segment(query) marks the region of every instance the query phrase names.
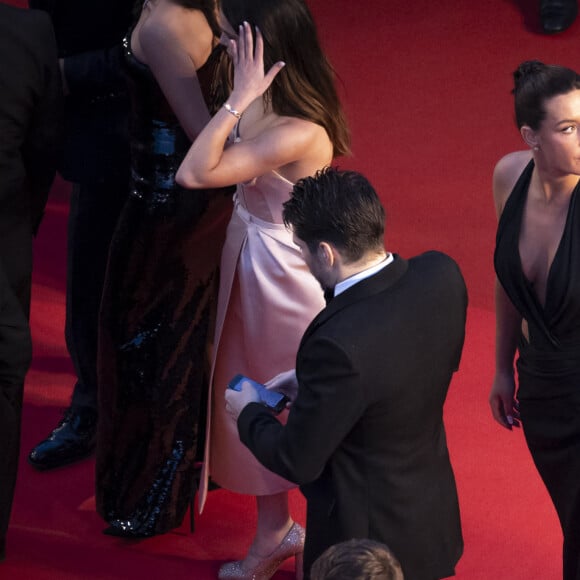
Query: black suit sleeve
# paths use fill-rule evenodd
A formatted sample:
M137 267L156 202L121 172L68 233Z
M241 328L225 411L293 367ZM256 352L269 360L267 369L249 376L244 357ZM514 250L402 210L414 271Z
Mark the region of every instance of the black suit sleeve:
M63 109L62 85L58 64L56 43L52 26L49 18L45 13L35 11L30 13L36 17L36 31L41 61L41 83L35 108L22 150L31 197L31 216L33 231L36 232L44 211L50 189L56 173L56 167L61 153Z
M70 96L76 99L93 99L117 93L126 89L122 65L122 47L120 44L111 48L85 52L70 56L64 58L64 73Z
M302 347L297 368L299 390L297 398L290 410L286 426L282 426L263 406L253 403L244 408L238 419L238 427L241 440L265 467L285 478L301 485L311 482L318 478L330 457L365 411L365 403L357 372L348 355L341 346L331 339L311 337Z

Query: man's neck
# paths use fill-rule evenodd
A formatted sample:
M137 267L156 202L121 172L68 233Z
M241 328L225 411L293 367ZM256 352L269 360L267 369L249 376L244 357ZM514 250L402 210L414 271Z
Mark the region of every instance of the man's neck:
M339 283L345 280L377 265L382 262L387 258L388 252L384 251L378 252L374 252L370 254L366 254L359 260L345 264L341 264L338 274L337 283Z
M359 261L357 267L349 270L350 274L342 279L333 286L332 296L336 296L369 277L374 275L384 268L388 267L388 264L393 261L393 255L386 253L375 253L372 258Z

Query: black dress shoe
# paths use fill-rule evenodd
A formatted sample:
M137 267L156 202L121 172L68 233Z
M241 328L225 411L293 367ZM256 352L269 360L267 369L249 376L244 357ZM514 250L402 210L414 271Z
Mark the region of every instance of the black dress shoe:
M87 457L93 453L96 443L97 414L94 409L85 407L75 409L69 408L58 425L47 438L37 445L29 454L28 462L37 469L42 471L67 465Z
M2 537L0 537L0 562L4 561L6 556L5 551L5 545L6 541L4 536Z
M577 0L540 0L540 18L543 30L546 34L552 34L564 31L573 23L577 15L578 9Z

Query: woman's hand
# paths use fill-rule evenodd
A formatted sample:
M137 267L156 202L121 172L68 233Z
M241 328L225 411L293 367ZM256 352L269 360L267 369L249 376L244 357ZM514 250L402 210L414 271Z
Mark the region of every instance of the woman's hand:
M239 28L239 36L237 40L230 40L231 55L234 66L234 88L228 101L235 110L242 112L257 98L263 95L272 83L275 77L286 64L281 61L277 62L268 72L264 74L264 60L263 56L264 48L263 37L257 26L255 27L256 33L256 46L254 46L251 28L248 22L244 22Z
M515 382L513 373L510 375L500 374L496 374L490 393L489 400L493 417L498 423L507 429L512 430L512 427L520 427L520 418L517 400L515 398Z

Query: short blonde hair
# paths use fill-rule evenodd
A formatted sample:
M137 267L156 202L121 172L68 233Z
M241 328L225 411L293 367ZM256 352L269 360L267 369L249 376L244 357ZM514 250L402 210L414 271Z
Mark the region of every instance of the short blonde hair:
M342 580L346 579L353 580L404 580L403 573L399 562L387 546L381 543L368 539L352 539L330 547L313 563L311 570L311 580Z

